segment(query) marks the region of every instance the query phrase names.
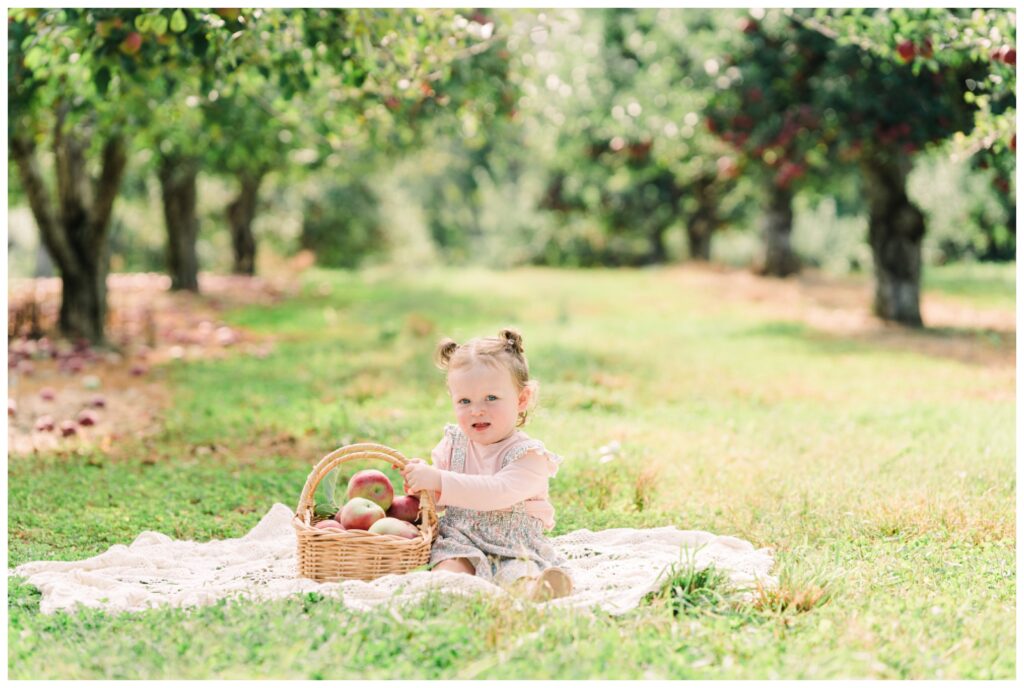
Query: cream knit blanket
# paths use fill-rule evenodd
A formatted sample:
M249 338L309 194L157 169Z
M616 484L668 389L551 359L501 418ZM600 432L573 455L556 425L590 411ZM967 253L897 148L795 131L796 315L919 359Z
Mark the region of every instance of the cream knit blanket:
M287 505L276 503L252 530L241 538L199 542L174 540L158 532L144 531L129 545L114 545L102 554L79 561L41 561L25 563L8 572L23 577L42 592L40 608L43 613L72 609L79 604L115 612L140 610L163 605L178 607L208 604L229 596L266 601L298 593L316 592L340 598L349 608L365 610L382 603L409 603L432 591L469 595L478 593L506 595L506 590L481 579L456 573L419 571L403 575L388 575L370 582L319 583L296 577L296 537L291 522L293 512ZM769 588L778 584L770 572L774 557L769 549L756 549L745 540L698 531L683 531L671 526L649 529L578 530L551 539L555 548L570 560L566 568L574 580L575 594L545 604L578 608L596 607L617 615L636 607L647 594L659 589L672 566L688 562L700 569L712 564L727 575L738 589L750 589L758 582Z

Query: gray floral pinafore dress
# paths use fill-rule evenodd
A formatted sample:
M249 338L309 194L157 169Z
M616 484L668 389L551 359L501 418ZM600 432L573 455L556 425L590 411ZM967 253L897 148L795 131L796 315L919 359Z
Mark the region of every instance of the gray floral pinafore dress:
M507 585L524 576L535 576L544 569L565 563L566 559L558 553L544 535L541 520L527 514L524 502L513 504L510 511L481 511L451 506L444 507L444 512L439 518L439 534L431 550L430 567L448 559L465 557L475 566L477 576L500 585ZM449 426L453 433L449 471L464 473L468 440L465 434L455 426ZM499 470L532 450L546 451L540 441L530 440L506 452Z

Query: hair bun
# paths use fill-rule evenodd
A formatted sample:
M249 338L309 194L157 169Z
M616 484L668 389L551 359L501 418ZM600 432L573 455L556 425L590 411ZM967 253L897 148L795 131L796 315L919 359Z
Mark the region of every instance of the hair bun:
M518 331L507 327L499 332L499 337L505 341L506 349L517 354L523 354L524 350L522 336Z
M450 359L459 346L455 341L449 338L444 338L438 344L435 353L435 362L438 367L443 370L447 370Z

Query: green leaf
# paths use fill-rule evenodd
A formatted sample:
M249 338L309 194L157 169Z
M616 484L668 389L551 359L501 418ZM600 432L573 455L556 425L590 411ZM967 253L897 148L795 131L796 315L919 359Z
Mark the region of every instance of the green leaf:
M328 472L321 482L324 488L324 494L327 500L326 505L333 507L336 512L339 506L335 497L337 487L337 483L340 472L338 467L336 467Z
M110 69L104 65L94 74L94 83L100 95L106 95L111 77Z
M180 8L175 10L171 17L170 24L170 29L176 33L182 33L187 27L187 20L184 11Z

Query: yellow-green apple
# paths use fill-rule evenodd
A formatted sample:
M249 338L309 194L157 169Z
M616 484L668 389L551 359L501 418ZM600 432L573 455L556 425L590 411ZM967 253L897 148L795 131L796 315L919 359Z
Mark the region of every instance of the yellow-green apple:
M391 505L394 498L394 489L388 477L380 471L372 469L366 469L358 472L352 476L348 484L347 493L347 499L351 500L356 497L367 499L379 505L382 510L387 510Z
M369 529L369 533L384 535L394 535L408 539L416 538L419 534L418 529L411 523L396 518L386 517L375 522Z
M315 524L315 528L325 530L345 531L345 528L341 524L333 519L326 519Z
M413 495L396 496L391 505L386 511L386 515L406 522L413 523L417 520L419 512L419 498Z
M341 510L337 518L341 525L350 530L367 530L377 521L385 517L385 512L380 506L371 500L360 497L355 497L347 502Z

